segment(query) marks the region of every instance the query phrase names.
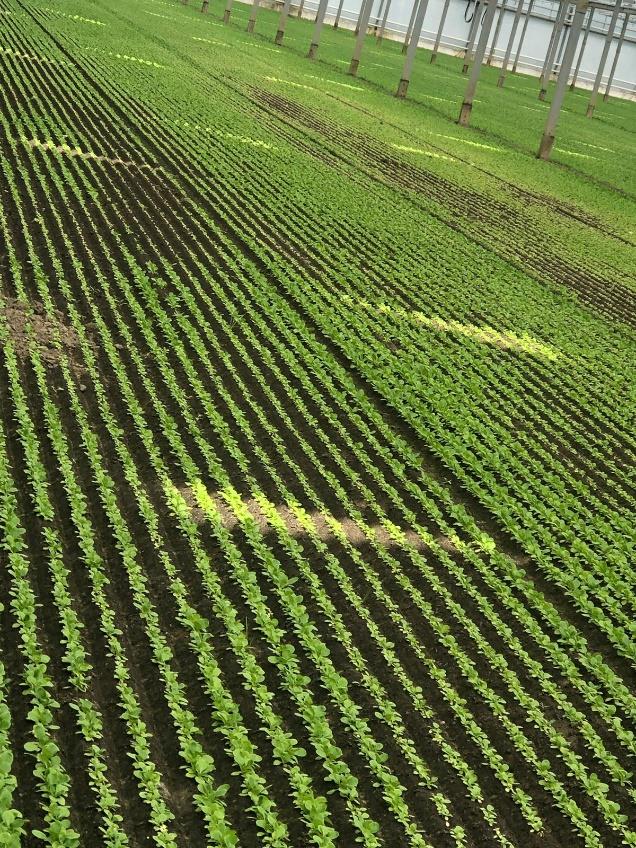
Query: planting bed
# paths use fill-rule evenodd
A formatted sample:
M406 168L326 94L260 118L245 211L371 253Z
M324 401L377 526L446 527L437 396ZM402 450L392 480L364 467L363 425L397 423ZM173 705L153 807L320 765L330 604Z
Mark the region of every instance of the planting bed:
M610 100L588 121L582 92L568 94L553 164L533 159L545 115L531 79L512 76L509 88L495 89L496 70L486 68L469 131L453 124L465 81L453 58L420 56L407 102L391 98L402 60L398 44L367 42L358 80L342 73L353 46L351 33L326 29L318 63L304 59L312 24L290 18L284 47L273 48L277 14L262 9L254 37L244 33L248 7L237 5L228 27L214 2L208 15L170 0L0 0L0 595L0 846L247 846L416 846L420 848L611 848L636 845L636 619L634 382L634 105Z

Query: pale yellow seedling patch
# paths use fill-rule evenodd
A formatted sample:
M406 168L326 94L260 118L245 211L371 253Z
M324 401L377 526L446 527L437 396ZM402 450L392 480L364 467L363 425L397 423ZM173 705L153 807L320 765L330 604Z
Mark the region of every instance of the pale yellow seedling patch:
M555 148L555 152L558 152L567 155L573 156L579 158L592 159L597 160L595 159L599 158L591 155L569 150L560 148Z
M51 7L42 7L43 11L48 11L54 14L55 16L78 22L101 26L108 26L105 22L77 15L68 14Z
M246 497L230 486L212 492L206 489L201 480L194 480L188 485L178 487L167 483L167 491L170 501L179 505L180 511L188 514L195 523L202 524L206 521L220 522L227 531L232 532L242 525L256 525L264 536L281 531L297 539L313 536L327 542L336 539L345 543L360 546L371 540L386 548L407 546L423 551L426 543L413 531L403 529L388 520L361 525L348 516L337 517L325 510L307 510L297 503L275 503L261 493ZM450 545L449 537L440 537L439 542L448 549ZM355 507L361 510L364 506L363 502L356 502Z
M342 295L342 299L359 308L386 314L419 324L436 331L462 336L502 349L520 351L551 361L559 359L560 352L550 345L539 340L526 333L518 334L511 330L500 330L487 325L479 325L433 316L428 316L419 310L409 311L401 307L384 303L375 304L363 299L355 299L348 295Z
M276 48L270 47L253 42L244 40L244 41L239 42L240 44L254 48L264 50L271 52L280 53L280 48Z
M453 103L452 99L426 94L418 94L418 100L421 96L421 98L440 102L449 103Z
M499 152L505 152L502 148L458 137L432 132L429 133L437 137L455 141L478 148Z
M211 131L218 137L254 147L271 151L278 150L276 146L262 140L236 134L223 130L215 129Z
M165 69L166 66L155 62L138 57L108 51L98 47L82 47L82 49L88 52L99 53L119 60L132 62L159 69Z
M144 10L144 13L148 15L167 20L175 22L179 20L176 18L147 10Z
M198 42L201 42L212 45L228 47L229 45L227 43L216 40L193 36L192 39Z
M287 85L298 88L311 91L316 91L315 87L314 87L296 82L271 76L265 76L264 79L268 81L274 82Z
M454 157L436 152L408 146L396 144L391 144L390 146L395 149L401 151L421 155L428 156L426 157L452 161Z
M0 47L0 54L5 54L24 61L61 66L65 66L72 67L71 63L61 60L52 59L47 57L24 53L8 48L4 48Z
M607 152L615 153L616 151L608 148L593 144L581 141L574 139L573 143L585 146L594 149L602 151Z
M45 151L53 152L75 158L75 157L87 160L101 161L116 165L131 167L136 167L156 171L160 169L145 163L138 163L131 160L127 160L117 157L110 157L65 144L55 144L52 140L44 141L37 139L20 136L20 140L23 144L31 149L37 149Z
M219 138L221 138L262 149L272 151L279 150L276 146L263 140L237 134L217 128L181 120L176 120L174 125L187 128L191 128L197 131L200 130L214 135Z
M329 85L333 85L357 91L365 91L362 87L353 85L346 83L339 82L316 76L311 74L304 74L305 77L317 80L325 84Z
M110 51L106 51L106 55L110 57L125 61L127 61L141 64L145 66L152 67L158 69L165 69L166 66L163 65L150 60L143 59L139 57L132 56L125 54L115 53Z
M420 312L413 312L412 319L433 329L464 336L503 349L516 350L553 361L557 359L559 355L552 347L540 341L525 333L520 335L508 330L498 330L487 325L463 324L458 321L426 316Z

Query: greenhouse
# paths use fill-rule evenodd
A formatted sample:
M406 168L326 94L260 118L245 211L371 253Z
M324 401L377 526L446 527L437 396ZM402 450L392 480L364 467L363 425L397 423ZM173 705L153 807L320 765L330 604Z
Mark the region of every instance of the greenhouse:
M0 0L0 847L29 848L636 848L636 1L621 0Z

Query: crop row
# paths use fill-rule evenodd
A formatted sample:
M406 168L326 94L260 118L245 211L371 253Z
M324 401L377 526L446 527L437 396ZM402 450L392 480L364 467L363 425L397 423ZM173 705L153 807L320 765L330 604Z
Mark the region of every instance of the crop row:
M591 491L551 447L553 437L586 448L590 469L603 459L602 426L621 447L630 442L607 403L595 404L595 384L588 389L594 421L580 426L582 366L556 373L538 357L483 356L484 335L497 339L497 322L461 344L422 322L431 315L444 328L456 320L444 285L422 292L413 246L394 256L385 234L369 245L362 224L326 220L312 178L306 188L260 145L234 145L254 104L246 97L239 125L223 137L184 124L180 105L169 92L152 92L158 68L78 51L68 40L76 66L61 66L56 77L3 53L3 73L11 82L1 118L10 209L2 218L11 284L4 292L27 314L28 368L20 366L9 326L3 326L3 360L31 502L41 527L67 675L106 845L128 844L129 827L108 777L113 758L103 727L116 719L92 692L97 673L81 635L90 624L72 596L60 515L67 509L118 694L117 721L123 721L149 833L157 845L180 844L179 817L160 789L166 764L148 728L105 557L107 538L153 663L153 678L170 717L183 780L211 844L238 845L239 822L228 799L240 793L260 844L295 845L299 824L310 843L332 846L345 831L365 845L509 844L509 830L542 840L551 814L588 846L636 843L631 823L634 698L620 675L633 657L629 549L607 556L625 528L630 485L619 463L607 467L622 483L615 502ZM65 769L47 660L37 636L36 604L3 434L3 516L28 693L36 710L29 715L46 838L50 844L77 845L77 814L67 803L75 776ZM366 387L370 381L465 487L485 503L547 578L545 594L501 548L460 502L461 490L422 470L424 460ZM69 359L61 332L52 340L59 359L57 395L38 347L34 304L57 326L61 317L78 339L79 363ZM199 679L195 684L154 593L158 569ZM434 396L433 382L453 381L453 356L476 396L468 419L458 398ZM529 397L531 428L519 438L523 460L512 449L505 425L522 398ZM44 50L45 38L22 21L11 23L12 38L26 51ZM213 729L202 725L190 701L195 686L204 693ZM553 395L568 398L555 417L538 390L545 378ZM591 653L585 635L593 625L607 639L603 656ZM228 91L216 81L203 90L230 111ZM362 270L349 274L343 298L342 271L355 253ZM229 784L218 781L224 756L234 765ZM232 662L219 655L216 627L221 627ZM195 601L195 581L206 596L206 615ZM569 605L557 601L553 585L567 590ZM337 245L339 262L329 262L329 245ZM285 793L269 785L283 773ZM8 801L16 832L24 825ZM31 667L41 676L42 686L32 687Z

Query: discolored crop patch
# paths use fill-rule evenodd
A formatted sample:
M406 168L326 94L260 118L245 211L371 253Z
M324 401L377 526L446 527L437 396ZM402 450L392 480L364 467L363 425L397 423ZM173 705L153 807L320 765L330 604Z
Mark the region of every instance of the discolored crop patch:
M32 341L36 342L42 362L50 366L58 365L65 356L69 359L75 370L84 371L80 351L80 342L77 334L73 328L66 324L61 313L56 312L54 319L47 315L42 304L32 302L28 307L14 298L6 298L0 305L0 313L6 323L7 331L17 356L24 359L29 358Z

